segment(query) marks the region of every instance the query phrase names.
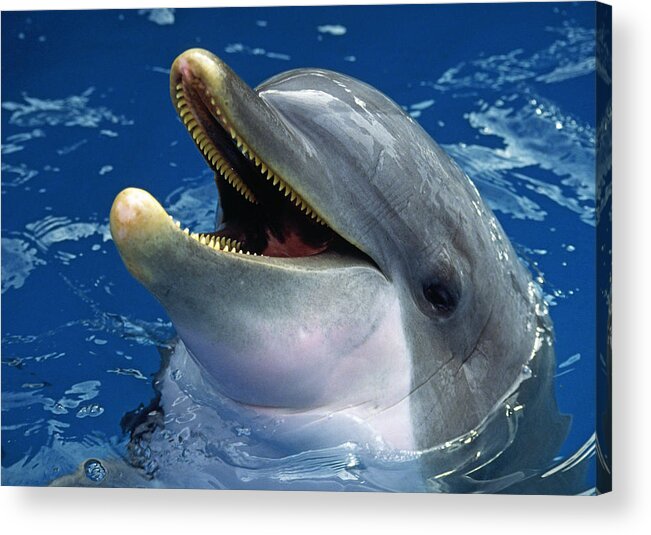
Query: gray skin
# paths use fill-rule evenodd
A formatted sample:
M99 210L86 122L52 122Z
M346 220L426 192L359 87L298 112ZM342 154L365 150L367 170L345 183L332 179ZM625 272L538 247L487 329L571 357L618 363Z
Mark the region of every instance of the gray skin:
M143 190L127 189L116 198L111 214L111 232L127 268L165 307L185 346L209 383L221 394L262 414L282 415L302 429L305 422L336 416L326 432L308 435L312 446L346 440L374 440L390 448L421 450L460 437L480 425L494 408L520 385L523 370L540 348L541 317L547 316L526 268L521 264L497 220L467 176L412 118L381 92L348 76L320 69L302 69L280 74L252 90L216 56L202 50L190 50L176 59L171 72L172 91L180 77L189 73L203 81L243 140L339 234L372 260L328 252L304 258L274 258L217 252L179 231L158 203ZM423 289L433 286L452 303L447 309L433 306Z

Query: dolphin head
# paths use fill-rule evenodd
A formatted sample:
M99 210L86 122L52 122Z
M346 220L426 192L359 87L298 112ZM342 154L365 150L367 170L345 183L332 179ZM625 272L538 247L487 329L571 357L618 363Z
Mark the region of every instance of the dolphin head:
M524 365L536 350L541 310L531 280L490 209L485 206L472 182L418 124L380 91L345 75L318 69L294 70L272 78L253 91L223 61L205 50L193 49L176 58L171 71L171 100L209 166L214 170L221 203L220 218L214 233L198 234L182 229L153 198L142 190L128 189L118 194L111 212L111 231L126 266L163 304L190 354L222 393L241 403L264 410L321 414L352 412L395 447L422 448L459 436L478 425L518 381Z

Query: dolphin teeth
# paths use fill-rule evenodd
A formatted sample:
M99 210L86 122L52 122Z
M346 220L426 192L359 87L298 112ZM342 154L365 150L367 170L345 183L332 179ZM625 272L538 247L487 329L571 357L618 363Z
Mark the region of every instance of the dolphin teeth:
M176 84L176 106L180 117L198 147L217 172L218 172L239 192L252 204L257 204L257 200L249 188L243 183L239 177L227 164L221 154L212 142L207 134L198 122L185 98L185 94L183 90L183 83ZM217 114L220 118L221 123L226 127L227 123L226 118L222 116L222 112L207 89L205 92ZM229 128L232 138L237 140L239 146L245 145L246 150L250 150L237 135L233 128Z
M236 133L231 127L231 135L236 142L237 146L244 155L248 157L250 161L254 162L256 166L259 166L263 175L266 175L268 180L272 180L273 185L278 187L279 191L287 197L289 196L291 201L304 213L319 223L325 225L322 219L302 200L298 194L294 191L271 170L250 148Z

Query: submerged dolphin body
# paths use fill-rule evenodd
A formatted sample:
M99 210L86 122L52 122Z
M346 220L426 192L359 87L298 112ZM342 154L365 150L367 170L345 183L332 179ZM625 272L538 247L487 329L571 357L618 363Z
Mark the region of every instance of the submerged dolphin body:
M252 90L215 55L195 48L176 58L171 71L172 102L216 177L221 198L216 232L201 235L182 230L149 193L131 188L118 194L111 211L111 233L128 270L163 304L181 337L172 357L174 370L187 369L195 392L220 398L259 417L283 423L268 440L313 449L354 442L382 449L419 452L435 450L440 444L471 443L499 408L519 409L508 402L531 373L542 374L544 385L530 406L557 413L550 385L554 359L547 310L526 268L522 265L491 210L485 205L473 183L415 121L379 91L350 77L325 70L296 70L281 74ZM550 420L551 429L531 427L541 436L552 436L555 449L564 426ZM491 448L474 448L478 467L491 459L480 456ZM422 468L429 477L440 468L426 461Z

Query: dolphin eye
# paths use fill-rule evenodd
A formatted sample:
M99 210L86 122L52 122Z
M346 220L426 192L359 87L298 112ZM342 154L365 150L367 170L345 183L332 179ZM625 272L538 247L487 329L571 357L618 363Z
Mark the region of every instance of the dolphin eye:
M445 285L437 281L426 284L423 289L424 295L427 300L437 312L448 317L454 311L459 301L459 297L458 293Z

